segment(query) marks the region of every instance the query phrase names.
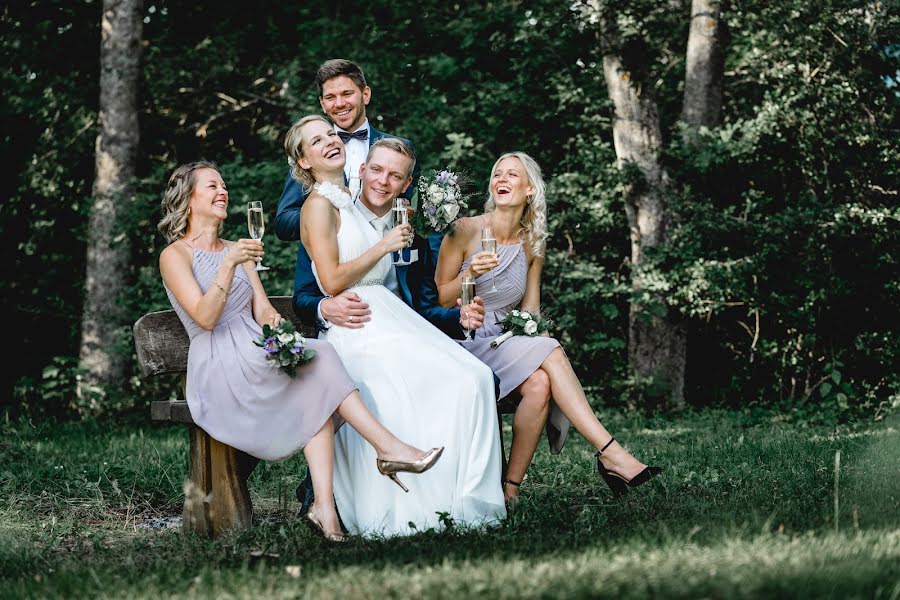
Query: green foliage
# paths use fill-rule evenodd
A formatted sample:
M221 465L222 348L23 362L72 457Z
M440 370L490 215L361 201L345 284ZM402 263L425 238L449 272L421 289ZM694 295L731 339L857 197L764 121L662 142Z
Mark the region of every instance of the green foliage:
M897 124L898 15L883 4L846 1L735 4L724 15L730 30L721 127L686 133L679 124L690 3L603 2L622 32L624 58L658 103L677 224L670 249L650 254L641 277L664 293L669 309L681 312L689 323L687 397L692 404L766 405L815 412L839 421L855 414L884 415L900 398L899 343L892 317L898 302ZM155 230L164 181L176 165L202 157L218 161L232 195L226 238L245 235L243 213L247 200L262 200L271 221L287 171L279 139L294 119L319 110L313 76L318 63L339 55L361 63L374 92L368 115L375 127L413 139L424 170L447 167L473 174L483 182L497 154L523 149L540 161L548 181L550 233L541 299L580 375L607 403L644 385L627 377L626 351L631 286L630 247L621 191L635 179L617 168L597 20L574 3L501 1L485 4L377 0L357 10L340 3L304 4L264 1L254 4L145 3L139 177L133 197L122 201L122 235L112 242L130 243L132 258L122 301L130 322L118 324L123 352L131 353L130 324L143 313L169 307L155 266L164 242ZM71 415L85 409L74 395L84 271L84 237L93 177L93 143L97 130L99 2L12 4L0 13L0 42L4 163L15 176L3 178L0 226L15 252L0 286L6 314L15 314L13 336L27 350L7 377L13 413ZM264 282L270 294L291 294L296 246L267 234ZM147 382L131 376L108 406L145 408L146 401L171 394L169 382ZM817 384L839 360L841 381Z

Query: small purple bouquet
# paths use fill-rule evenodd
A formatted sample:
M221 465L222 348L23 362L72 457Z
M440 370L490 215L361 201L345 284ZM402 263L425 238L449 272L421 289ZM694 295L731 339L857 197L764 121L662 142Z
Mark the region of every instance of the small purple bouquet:
M495 348L513 336L518 335L534 336L549 332L553 325L552 321L544 318L539 315L534 315L526 311L521 311L514 309L497 322L504 329L504 333L494 338L490 343L490 348Z
M266 359L271 362L272 366L280 369L289 376L294 377L296 373L296 367L310 362L315 357L315 351L309 348L304 337L296 330L290 320L282 320L276 327L268 324L263 325L262 334L254 343L266 352Z
M467 209L466 195L462 192L460 184L460 175L447 169L433 172L432 177L421 177L418 183L418 206L413 220L413 224L417 232L424 237L437 232L444 233L452 230L453 224L462 209Z

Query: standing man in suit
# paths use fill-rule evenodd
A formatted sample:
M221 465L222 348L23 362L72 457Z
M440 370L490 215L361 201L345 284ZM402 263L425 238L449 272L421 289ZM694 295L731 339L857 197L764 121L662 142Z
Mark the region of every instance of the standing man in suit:
M359 168L365 161L370 145L380 139L393 136L374 129L368 122L365 110L371 98L371 90L367 84L362 69L355 63L342 59L334 59L323 62L316 74L320 105L344 143L346 155L345 176L354 196L359 192ZM320 328L326 328L332 324L354 328L363 327L370 314L368 306L354 292L345 292L333 298L325 298L319 290L311 270L311 261L302 244L298 244L293 302L294 312L307 322L317 322ZM275 231L280 240L295 241L300 239L300 210L309 192L288 174L275 216ZM402 197L411 199L418 174L418 164L413 171L413 184L408 186ZM432 264L432 280L437 258L436 252ZM400 138L412 149L412 141ZM444 315L455 322L459 316ZM437 306L436 291L432 301Z

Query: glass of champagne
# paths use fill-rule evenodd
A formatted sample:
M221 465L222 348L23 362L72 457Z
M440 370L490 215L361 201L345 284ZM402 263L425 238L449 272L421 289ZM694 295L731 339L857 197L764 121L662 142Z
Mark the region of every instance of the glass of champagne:
M475 295L475 277L464 275L461 280L461 309L465 312L465 307L473 302ZM465 333L467 338L470 336L471 330L466 326Z
M394 226L403 225L408 224L408 209L407 209L404 198L397 197L394 201L392 209L392 214ZM392 263L399 266L411 264L403 258L403 252L402 249L398 251L395 261L392 256Z
M481 231L481 237L482 251L487 252L496 253L497 247L496 238L495 238L491 227L484 227ZM493 273L491 279L492 284L488 292L496 292L498 291L495 284Z
M350 190L351 199L354 201L357 199L361 190L361 178L357 175L352 175L348 177L348 187Z
M262 204L260 201L250 201L247 209L248 225L248 230L251 238L258 241L262 240L264 233L264 218ZM269 267L263 266L261 257L256 266L255 271L260 271L269 270Z

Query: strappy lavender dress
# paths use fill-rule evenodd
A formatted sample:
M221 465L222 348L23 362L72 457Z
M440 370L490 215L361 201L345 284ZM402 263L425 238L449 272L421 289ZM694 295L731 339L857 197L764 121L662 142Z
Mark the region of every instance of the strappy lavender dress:
M503 331L498 322L510 311L519 307L525 291L528 267L528 262L522 243L510 245L497 245L499 264L493 271L484 274L476 279L476 294L483 299L485 311L484 325L475 331L474 339L458 341L461 345L492 369L500 381L500 402L519 399L507 397L538 369L551 352L561 345L551 337L514 336L494 349L488 344ZM560 452L566 440L570 423L553 402L546 429L551 452L556 453ZM471 262L474 254L465 259L459 272L465 271ZM492 278L497 291L491 292Z
M252 314L252 289L243 266L238 266L224 310L212 331L205 330L192 320L167 288L168 298L190 337L187 371L187 400L194 422L215 439L263 460L281 460L287 458L305 446L330 417L338 428L343 423L335 409L356 387L331 345L319 340L307 340L317 354L311 362L299 368L294 379L269 364L262 349L252 343L262 333ZM204 294L210 287L225 255L225 250L216 253L194 248L192 262L194 275Z

